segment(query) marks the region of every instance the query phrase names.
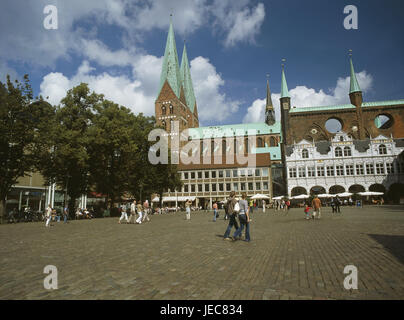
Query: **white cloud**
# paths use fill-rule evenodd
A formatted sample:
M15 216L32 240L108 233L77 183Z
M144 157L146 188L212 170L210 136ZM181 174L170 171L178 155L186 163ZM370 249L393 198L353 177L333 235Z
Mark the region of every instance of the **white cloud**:
M251 8L248 6L249 2L248 0L215 0L209 8L209 10L214 18L214 25L227 34L224 43L227 46L232 46L239 42L254 42L255 37L259 32L265 17L265 8L263 3L258 3L255 7Z
M191 61L191 74L193 82L198 109L199 117L201 121L215 120L219 123L229 117L229 114L237 112L241 102L229 99L225 94L221 92L221 88L224 84L224 81L217 72L214 66L210 63L208 59L200 56Z
M227 46L231 46L241 41L245 41L249 42L253 41L255 36L259 33L260 29L265 17L265 11L264 6L261 2L255 8L250 10L246 8L242 11L236 12L235 17L234 24L227 36L225 43Z
M334 105L350 103L349 98L350 77L349 76L345 78L338 78L335 88L331 89L329 94L325 93L323 89L317 90L303 86L297 86L289 91L291 98L291 103L293 107L301 108L308 107ZM260 122L265 120L265 100L257 99L252 104L247 110L247 113L242 122ZM357 79L362 91L365 92L369 91L372 87L373 77L365 71L361 71L360 73L356 73ZM280 93L276 94L271 94L271 96L274 106L276 117L279 121L280 117Z
M133 61L131 55L128 50L121 49L116 51L111 51L105 44L98 40L90 40L82 39L82 43L83 53L88 59L95 61L101 65L106 66L126 66L130 65Z
M113 76L105 72L97 75L91 74L96 69L91 67L87 61L84 61L78 69L76 74L70 79L60 73L51 73L45 76L40 86L41 94L44 97L49 97L48 101L52 104L57 105L66 94L69 89L83 82L88 84L91 90L105 95L106 99L112 100L114 102L129 108L135 113L142 112L147 115L154 115L154 104L155 96L150 96L145 94L141 81L131 79L123 75L119 76Z
M82 62L75 75L69 78L60 73L50 73L44 77L40 87L40 94L44 97L49 97L49 102L58 105L69 89L83 82L88 83L91 90L104 94L106 98L129 108L135 113L142 112L147 115L154 115L154 103L158 92L160 75L162 63L162 59L151 55L139 55L133 57L132 72L132 77L124 75L112 75L106 72L97 74L97 70L86 60ZM226 120L229 114L237 112L241 103L230 99L221 91L224 81L207 58L197 57L190 62L194 88L198 106L199 118L202 122L212 120L219 122Z

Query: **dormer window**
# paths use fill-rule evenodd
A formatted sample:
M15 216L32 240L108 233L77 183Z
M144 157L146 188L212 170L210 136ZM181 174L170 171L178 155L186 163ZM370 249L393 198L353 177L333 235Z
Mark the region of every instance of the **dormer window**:
M304 159L308 159L309 157L309 153L307 149L303 149L302 152L302 158Z
M342 157L343 155L342 149L339 147L338 146L335 150L335 157Z
M379 147L379 154L382 155L386 155L387 153L387 149L385 145L383 144L382 143Z
M352 156L351 148L349 147L345 147L344 150L344 156L349 157L347 156Z

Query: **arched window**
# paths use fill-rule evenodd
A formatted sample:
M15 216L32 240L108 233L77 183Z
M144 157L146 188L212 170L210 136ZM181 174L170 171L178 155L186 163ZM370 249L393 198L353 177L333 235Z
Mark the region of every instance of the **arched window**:
M382 143L379 147L379 153L380 155L384 155L387 154L387 149L385 145L383 144Z
M174 113L174 108L171 104L169 107L169 113L172 114Z
M166 107L164 106L162 106L161 111L162 111L162 115L166 115Z
M272 147L277 146L277 143L274 137L271 137L270 140L270 146Z
M342 149L339 147L338 146L335 150L335 157L342 157L343 155Z
M249 143L248 138L245 138L245 148L244 152L247 153L249 152Z
M163 119L162 124L163 128L166 129L166 123Z
M309 157L309 153L307 149L303 149L302 152L302 158L304 159L308 159Z
M349 147L345 147L344 150L344 156L349 157L347 156L352 156L351 148Z
M257 147L263 147L263 140L260 136L257 140Z

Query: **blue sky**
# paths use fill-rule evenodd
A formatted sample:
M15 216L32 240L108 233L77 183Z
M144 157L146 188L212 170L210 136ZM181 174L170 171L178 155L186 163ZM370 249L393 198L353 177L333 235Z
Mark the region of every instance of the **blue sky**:
M88 1L68 0L3 0L0 5L0 78L3 82L6 72L17 78L28 72L36 94L42 94L56 105L70 87L87 81L92 89L121 104L130 108L136 113L154 114L154 102L158 89L161 65L168 28L170 11L172 13L178 53L181 61L183 41L186 40L201 124L208 125L263 121L265 100L266 74L270 73L270 85L276 110L279 106L281 59L286 57L286 75L293 105L297 107L348 103L349 68L347 51L352 48L354 66L366 101L404 99L404 3L399 0L334 1L314 0L259 1L237 0L180 0L164 1L94 0ZM54 4L58 10L58 30L46 30L43 26L44 6ZM345 5L355 5L358 10L358 30L346 30L342 24L346 16L343 12Z

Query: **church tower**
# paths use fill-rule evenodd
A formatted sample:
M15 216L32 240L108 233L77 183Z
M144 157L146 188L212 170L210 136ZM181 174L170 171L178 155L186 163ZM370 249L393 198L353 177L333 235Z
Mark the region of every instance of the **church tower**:
M267 79L267 93L266 100L265 119L265 123L269 125L270 126L274 125L276 120L275 119L275 113L274 108L272 103L271 94L269 86L269 79Z
M159 91L155 103L155 110L156 124L164 128L169 133L174 127L174 122L178 120L180 132L187 128L199 127L199 124L196 101L190 71L190 69L185 44L180 68L179 64L173 26L170 19L170 24L166 44L161 74Z
M358 124L357 131L357 138L361 140L366 138L365 129L363 119L362 107L363 99L362 92L356 77L352 60L352 54L350 49L350 90L349 95L351 103L356 107L356 115Z

